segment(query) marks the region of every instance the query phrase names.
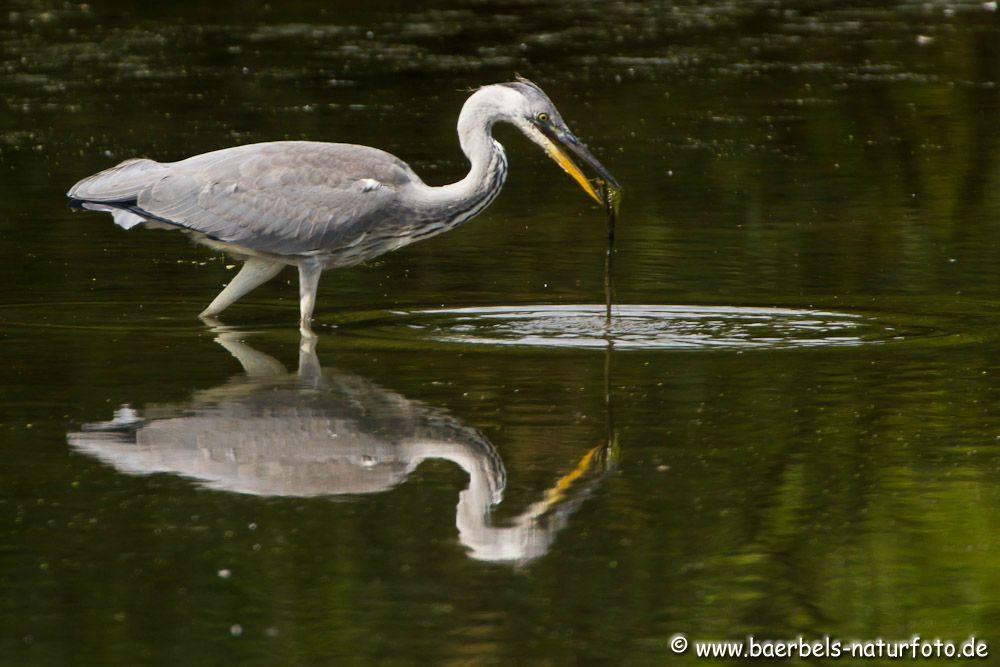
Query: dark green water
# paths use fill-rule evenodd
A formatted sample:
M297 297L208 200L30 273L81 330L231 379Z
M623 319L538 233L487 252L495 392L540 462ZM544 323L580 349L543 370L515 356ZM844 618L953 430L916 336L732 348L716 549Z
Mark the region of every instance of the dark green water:
M848 2L390 3L299 3L247 9L242 3L14 3L0 12L0 347L3 359L0 414L0 664L11 665L658 664L697 661L671 652L670 637L710 638L981 638L1000 649L1000 14L981 2ZM616 243L617 321L603 329L604 214L539 151L510 128L497 128L510 160L509 184L493 206L468 226L358 268L326 273L320 289L316 356L298 350L296 276L290 270L226 312L224 329L211 330L194 317L233 275L232 263L169 233L115 228L108 216L70 213L63 192L79 178L136 155L168 161L239 143L301 138L373 144L405 158L429 183L444 184L464 174L453 123L470 87L510 79L516 71L538 82L626 190Z

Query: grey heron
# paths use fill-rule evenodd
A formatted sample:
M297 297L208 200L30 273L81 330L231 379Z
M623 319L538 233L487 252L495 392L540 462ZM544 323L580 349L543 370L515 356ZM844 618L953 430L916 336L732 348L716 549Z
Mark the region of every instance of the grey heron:
M516 81L484 86L474 91L461 110L457 126L460 145L471 166L468 175L453 184L429 187L403 160L381 150L360 145L303 141L278 141L232 147L169 163L133 158L78 182L67 192L72 207L110 212L119 226L128 229L138 226L181 229L197 242L222 251L244 262L240 271L200 315L211 318L291 264L298 268L300 291L300 329L309 336L319 279L324 269L356 265L409 244L448 231L480 214L498 196L507 175L507 160L502 145L491 136L494 123L510 122L536 143L599 204L603 199L566 150L590 166L609 186L617 189L618 183L568 127L547 95L534 83L519 77Z

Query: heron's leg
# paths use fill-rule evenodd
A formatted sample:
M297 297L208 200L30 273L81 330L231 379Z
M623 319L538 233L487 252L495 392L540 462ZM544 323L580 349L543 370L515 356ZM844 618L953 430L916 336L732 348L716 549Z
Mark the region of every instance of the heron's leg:
M202 317L210 317L220 313L234 302L265 282L277 275L285 265L281 263L258 258L249 258L235 277L200 315Z
M299 265L300 297L300 331L303 336L316 336L312 331L311 323L322 267L317 261L303 260Z

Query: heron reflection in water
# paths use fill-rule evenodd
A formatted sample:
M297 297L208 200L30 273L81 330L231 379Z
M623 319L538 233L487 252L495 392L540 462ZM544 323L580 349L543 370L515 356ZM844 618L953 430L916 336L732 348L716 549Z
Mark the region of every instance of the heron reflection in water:
M492 510L501 501L506 484L506 469L496 449L484 436L444 413L352 374L321 368L312 345L301 346L298 373L290 374L274 359L225 333L216 338L241 364L245 373L218 387L197 393L185 404L146 407L141 413L127 406L119 409L111 421L87 424L67 436L71 446L129 474L175 473L211 489L261 496L309 497L385 492L399 484L426 459L442 459L455 463L469 475L469 486L460 492L455 517L459 538L471 557L482 560L525 562L545 554L576 508L592 493L608 471L607 446L590 448L540 499L506 525L493 525Z
M537 144L599 204L605 201L568 154L572 153L592 168L603 182L617 190L617 182L580 140L574 136L547 95L533 82L520 78L514 82L484 86L475 91L464 104L458 120L459 145L471 164L467 177L441 187L428 186L405 162L383 151L361 145L295 141L284 141L245 145L203 154L173 163L162 163L147 159L132 159L75 183L68 193L72 207L110 212L117 224L127 229L140 225L186 231L193 240L245 261L241 271L200 315L215 317L241 297L278 274L285 265L298 267L300 291L300 330L311 336L311 321L322 270L357 265L385 253L453 229L478 215L497 197L506 179L507 161L503 147L491 135L496 122L511 123Z

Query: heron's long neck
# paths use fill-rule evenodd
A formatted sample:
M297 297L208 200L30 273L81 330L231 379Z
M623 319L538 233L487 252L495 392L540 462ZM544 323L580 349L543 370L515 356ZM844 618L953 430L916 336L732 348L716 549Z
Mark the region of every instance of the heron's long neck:
M458 122L458 133L461 146L471 165L469 174L463 179L452 186L463 196L473 198L497 191L501 188L506 178L507 164L503 147L492 136L492 128L496 118L473 97L464 106Z
M462 149L470 163L470 170L466 177L454 183L445 186L428 188L428 196L437 210L444 212L446 228L450 228L472 218L488 206L499 193L506 179L507 163L503 147L493 139L491 132L496 116L491 107L477 95L473 95L465 104L459 117L458 133Z

